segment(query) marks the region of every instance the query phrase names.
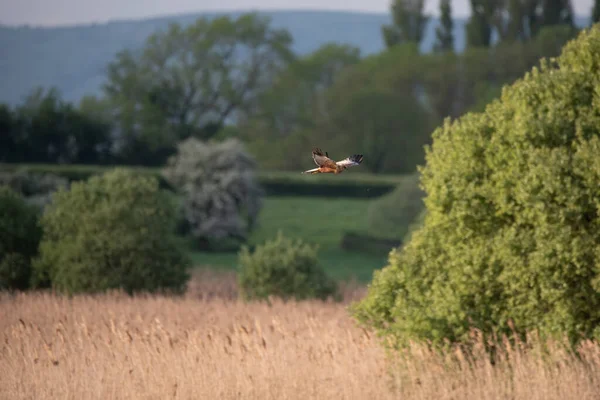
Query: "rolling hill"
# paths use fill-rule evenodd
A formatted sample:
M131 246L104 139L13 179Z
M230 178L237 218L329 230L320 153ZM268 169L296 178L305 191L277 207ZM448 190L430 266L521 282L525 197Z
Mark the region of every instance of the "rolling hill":
M36 86L57 87L66 100L77 101L86 94L99 94L104 79L105 67L120 49L141 47L149 35L175 21L185 25L202 16L212 18L226 13L197 13L138 20L127 20L96 24L46 28L22 26L16 27L0 26L0 102L17 104ZM271 17L273 27L286 28L294 38L294 50L299 54L307 54L327 42L334 42L350 44L359 47L363 56L381 51L385 47L381 35L381 26L390 22L389 14L377 14L329 11L273 11L260 13ZM465 46L464 19L455 19L455 47L459 52ZM422 46L423 51L429 51L433 45L437 20L431 19ZM229 12L230 16L238 16L241 12ZM585 24L589 18L583 18L578 24Z

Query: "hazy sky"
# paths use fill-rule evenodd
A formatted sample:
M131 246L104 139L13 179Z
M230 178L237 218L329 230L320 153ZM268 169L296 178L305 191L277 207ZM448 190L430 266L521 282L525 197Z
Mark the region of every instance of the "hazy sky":
M229 0L0 0L0 23L10 25L28 24L33 25L68 25L80 23L102 22L115 19L126 19L204 11L284 9L306 9L341 10L371 12L388 12L390 0ZM577 15L589 15L593 0L571 0ZM469 0L453 0L453 13L458 16L469 15ZM437 14L438 0L426 0L426 8L429 13Z

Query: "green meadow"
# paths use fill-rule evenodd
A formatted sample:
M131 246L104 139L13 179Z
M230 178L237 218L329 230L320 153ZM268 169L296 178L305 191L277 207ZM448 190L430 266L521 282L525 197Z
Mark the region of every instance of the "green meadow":
M330 275L340 280L356 279L362 282L370 281L374 269L382 268L387 258L383 256L349 251L339 248L344 232L367 230L367 208L371 200L321 197L287 197L268 197L264 199L264 205L259 218L259 223L249 240L249 245L257 245L275 236L279 230L287 236L301 239L319 245L319 258ZM233 252L227 253L213 253L192 251L192 258L198 266L226 269L235 269L237 265L237 254Z

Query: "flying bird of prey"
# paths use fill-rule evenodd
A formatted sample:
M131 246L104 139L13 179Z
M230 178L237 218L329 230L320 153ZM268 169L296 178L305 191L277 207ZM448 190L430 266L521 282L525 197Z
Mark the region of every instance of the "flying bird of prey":
M327 152L323 153L319 148L314 148L312 152L312 157L318 168L311 169L301 173L306 174L329 173L339 174L349 167L359 165L363 159L363 155L359 154L352 155L346 159L336 162L330 159Z

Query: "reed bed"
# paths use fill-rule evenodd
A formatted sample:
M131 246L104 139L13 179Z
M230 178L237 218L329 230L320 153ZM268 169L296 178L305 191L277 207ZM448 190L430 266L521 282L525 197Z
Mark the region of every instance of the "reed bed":
M416 343L401 354L387 354L376 337L355 324L346 310L348 302L364 294L364 288L352 283L343 288L346 300L341 303L310 301L298 302L273 299L270 303L245 303L238 298L233 274L202 273L194 278L186 295L181 297L141 295L132 297L116 292L99 295L63 296L48 293L0 294L0 399L483 399L600 399L600 346L594 342L583 342L576 353L568 352L561 343L537 343L534 337L527 346L502 344L493 364L484 352L482 341L476 337L473 352L469 355L457 348L442 354L431 351L425 345Z

